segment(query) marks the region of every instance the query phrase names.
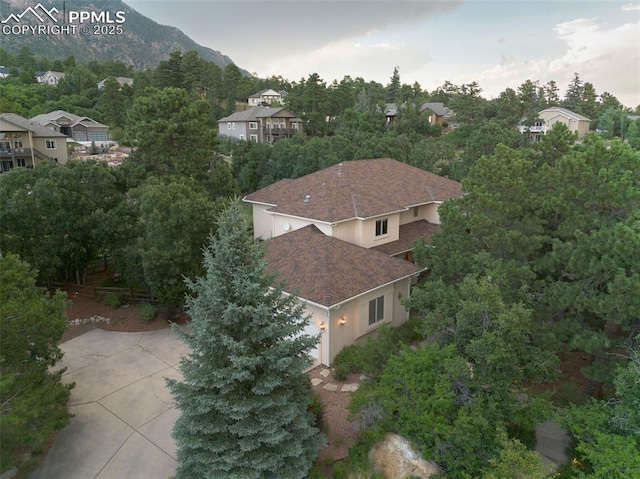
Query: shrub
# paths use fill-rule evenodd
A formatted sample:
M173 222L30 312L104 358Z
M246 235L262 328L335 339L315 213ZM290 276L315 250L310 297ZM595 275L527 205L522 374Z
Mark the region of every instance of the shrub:
M325 405L317 394L313 393L311 396L311 401L309 405L309 410L314 417L314 426L322 430L324 429L324 421Z
M146 323L150 323L156 317L157 313L157 309L155 305L146 302L138 304L138 311L140 320Z
M103 303L108 306L114 308L120 307L121 303L117 294L113 293L110 293L105 296Z

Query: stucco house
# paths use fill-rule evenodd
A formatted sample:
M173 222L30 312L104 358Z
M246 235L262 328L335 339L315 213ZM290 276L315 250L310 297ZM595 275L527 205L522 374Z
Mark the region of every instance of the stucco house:
M220 119L218 125L220 136L271 144L283 138L289 138L302 131L303 123L295 114L283 107L272 108L268 107L256 106Z
M5 172L17 167L27 167L32 168L42 161L53 161L63 164L68 160L68 154L65 135L54 131L13 113L0 113L0 172Z
M572 133L577 133L580 139L589 132L590 124L591 120L584 116L573 112L567 109L559 107L551 107L539 112L538 119L532 126L520 125L519 130L522 134L529 133L534 141L539 141L542 135L552 128L555 123L564 123Z
M96 144L109 141L108 126L100 123L88 117L83 117L61 110L57 110L52 112L35 116L30 121L59 132L68 137L78 142L96 142Z
M321 341L314 355L314 360L329 366L342 347L363 341L382 324L400 325L407 320L409 313L402 304L423 269L413 264L411 255L412 243L422 237L429 238L439 225L438 207L443 201L462 195L462 189L459 183L388 158L345 162L296 179L286 179L246 196L243 200L252 205L255 236L268 239L267 260L269 270L278 273L288 292L296 292L311 318L306 332L321 335Z
M48 70L41 75L36 77L37 82L40 83L56 86L58 85L61 79L65 77L65 72L60 72Z
M284 98L287 94L284 90L279 92L272 89L266 89L252 95L248 97L248 102L249 106L269 106L276 102L282 105Z

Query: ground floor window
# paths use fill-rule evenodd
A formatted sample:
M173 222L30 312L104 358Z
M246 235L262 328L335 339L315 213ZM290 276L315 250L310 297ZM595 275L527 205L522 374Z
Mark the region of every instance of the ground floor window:
M374 299L369 302L369 325L372 325L379 321L384 320L384 296L381 296L375 299Z
M17 166L20 167L26 167L26 160L23 158L17 158L16 161Z

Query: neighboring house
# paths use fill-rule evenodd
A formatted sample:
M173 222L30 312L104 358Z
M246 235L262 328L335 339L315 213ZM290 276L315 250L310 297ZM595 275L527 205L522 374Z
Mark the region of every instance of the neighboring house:
M6 78L10 76L10 68L4 66L0 66L0 78Z
M552 128L555 123L564 123L572 133L576 132L580 138L589 133L590 123L591 120L581 115L564 108L558 107L551 107L539 112L537 121L532 126L521 125L518 130L522 133L529 133L534 141L539 141L542 135Z
M445 122L447 122L454 116L454 112L448 108L443 105L443 103L434 103L425 103L421 105L420 110L420 114L428 114L428 117L430 125L441 125Z
M249 106L268 106L276 102L282 105L284 96L286 96L287 93L283 91L279 92L272 89L266 89L259 92L249 96L248 101Z
M120 86L127 85L132 86L134 81L134 79L133 78L125 77L115 77L116 81L118 82ZM105 85L104 86L105 82L109 77L106 78L97 83L97 87L99 90L103 90Z
M307 328L308 333L322 333L320 345L313 356L319 362L329 366L342 347L361 341L382 324L399 325L408 319L408 312L401 303L422 270L411 262L413 242L421 238L429 239L439 225L438 206L445 200L462 195L462 189L459 183L391 159L376 159L345 162L296 179L285 179L247 196L243 199L253 207L254 236L268 239L267 260L269 271L278 272L287 292L296 292L312 319Z
M47 161L51 160L62 164L66 162L68 158L66 142L66 137L62 134L54 131L13 113L0 113L0 172L5 172L17 167L27 167L32 168L42 161Z
M219 132L220 136L271 144L283 138L289 138L302 131L303 122L293 113L283 107L275 108L256 106L218 120Z
M61 79L65 77L65 73L53 71L50 70L39 76L36 77L37 82L40 83L56 86L58 85Z
M430 125L441 125L445 122L450 120L454 116L454 112L446 107L445 107L443 103L425 103L420 106L419 111L423 115L428 114L428 118ZM385 106L385 113L387 124L393 124L397 119L399 108L405 107L403 105L399 106L394 103L387 103Z
M88 117L83 117L61 110L57 110L52 112L35 116L30 121L34 122L58 132L78 142L93 142L100 143L109 141L108 126L100 123Z

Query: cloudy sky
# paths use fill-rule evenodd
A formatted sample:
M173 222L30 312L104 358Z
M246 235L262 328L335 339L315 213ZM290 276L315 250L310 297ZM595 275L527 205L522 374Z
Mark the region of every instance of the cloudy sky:
M507 87L516 88L527 79L543 82L555 80L563 94L574 73L578 72L581 79L592 83L598 93L609 91L624 104L633 108L640 104L640 0L450 0L444 1L422 0L284 0L124 0L128 5L159 23L179 28L198 43L226 54L239 66L262 77L277 75L296 81L315 72L328 83L348 75L387 84L395 66L399 68L402 83L419 82L423 88L431 91L448 80L455 84L478 81L486 98L495 97Z

